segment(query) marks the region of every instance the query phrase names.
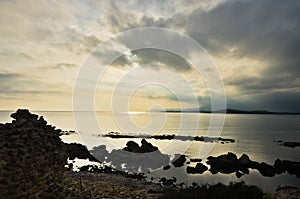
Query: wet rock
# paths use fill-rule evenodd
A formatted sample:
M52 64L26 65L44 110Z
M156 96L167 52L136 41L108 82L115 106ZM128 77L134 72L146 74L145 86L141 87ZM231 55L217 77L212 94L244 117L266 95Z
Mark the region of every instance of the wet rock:
M284 142L284 143L279 146L281 146L293 148L298 147L300 147L300 142Z
M200 158L191 158L190 161L193 162L201 162L203 160Z
M176 154L174 159L171 161L175 168L176 167L182 167L184 164L186 160L186 159L185 155L182 155Z
M65 144L66 146L67 152L70 160L74 160L75 158L82 159L89 159L91 161L99 162L99 160L90 154L90 153L87 148L87 147L77 143L71 143L69 144Z
M289 161L287 160L283 160L282 163L283 163L286 170L289 174L294 175L292 174L296 175L297 178L300 178L300 162Z
M251 161L248 155L244 154L238 159L238 162L243 165L249 165L249 164Z
M158 150L158 147L154 146L150 143L148 142L144 139L142 139L141 144L142 144L141 147L141 151L142 153L146 153L153 152Z
M228 154L217 156L219 157L213 157L211 156L206 159L208 159L207 164L209 164L211 166L210 170L212 174L217 174L218 172L222 173L227 174L233 173L238 171L240 166L237 160L238 160L236 155L230 152L226 153Z
M166 165L168 166L163 167L163 170L168 170L172 167L170 165Z
M274 164L275 173L277 174L281 174L285 172L286 172L285 166L283 162L279 159L276 159L275 163Z
M148 142L144 139L142 139L141 144L142 144L141 147L136 143L133 141L128 141L125 148L123 149L126 151L136 153L148 153L153 152L158 150L158 147L154 146L150 143Z
M274 177L276 173L275 174L275 170L274 167L263 162L261 163L260 163L258 167L257 168L257 169L261 174L262 175L266 177Z
M141 150L138 144L133 141L128 141L125 148L123 149L126 151L136 153L140 153Z
M204 165L201 163L197 163L195 167L190 167L189 165L186 169L187 173L192 174L201 174L208 170L208 168Z
M236 173L236 177L239 178L241 178L244 174L238 171Z

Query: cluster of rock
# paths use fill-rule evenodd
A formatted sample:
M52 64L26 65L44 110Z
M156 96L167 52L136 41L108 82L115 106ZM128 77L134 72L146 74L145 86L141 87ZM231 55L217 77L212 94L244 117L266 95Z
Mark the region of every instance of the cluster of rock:
M275 176L276 174L280 174L286 172L292 175L295 174L299 179L300 175L300 163L286 160L281 160L277 159L273 166L263 162L261 163L254 161L250 160L250 159L245 153L239 158L233 153L229 152L229 153L215 157L210 157L206 158L208 159L207 164L211 165L209 170L213 175L219 172L225 174L236 173L236 177L240 177L245 174L249 174L249 169L255 169L259 171L262 176L271 177Z
M60 130L56 130L53 126L47 124L43 117L39 117L35 114L31 114L28 110L18 110L10 116L15 119L11 123L1 124L0 125L0 198L59 198L74 197L75 192L71 192L65 188L66 181L64 179L65 166L68 156L67 152L65 149L65 145L60 138Z
M97 158L100 162L104 162L108 163L112 166L119 170L133 172L149 172L151 168L152 170L160 168L168 164L170 160L169 156L160 152L157 147L148 142L144 139L141 140L141 146L137 143L133 141L128 141L126 145L123 149L115 149L110 152L107 151L105 145L102 145L95 147L90 151L93 156Z

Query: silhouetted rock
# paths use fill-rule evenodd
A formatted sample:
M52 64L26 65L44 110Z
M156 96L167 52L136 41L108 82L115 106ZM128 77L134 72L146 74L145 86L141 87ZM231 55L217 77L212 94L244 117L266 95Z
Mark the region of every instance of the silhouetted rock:
M193 162L201 162L203 160L200 158L191 158L190 161Z
M241 178L244 174L238 171L236 173L236 177L239 178Z
M77 143L69 143L71 144L66 144L66 147L68 155L70 160L74 160L75 158L82 159L89 159L91 161L100 162L100 161L90 154L90 153L87 148L87 147Z
M123 149L126 151L136 153L140 153L141 151L141 150L138 144L133 141L128 141L125 148Z
M280 159L276 159L275 163L274 164L275 173L278 174L280 174L286 172L286 169L284 164Z
M186 169L187 173L192 174L201 174L209 169L204 165L201 163L197 163L195 167L190 167L189 165Z
M274 177L275 175L275 171L274 167L263 162L261 163L260 163L258 167L257 168L257 169L261 174L262 175L266 177Z
M142 144L141 147L136 143L133 141L128 141L125 148L123 149L126 151L136 153L146 153L153 152L158 150L158 148L154 146L150 143L148 142L144 139L142 139L141 144Z
M90 152L97 157L103 158L106 157L105 162L109 162L119 170L125 170L131 172L136 172L140 170L143 172L147 172L155 169L161 168L165 165L168 165L170 160L169 156L161 153L156 146L154 146L150 143L143 139L142 142L141 147L133 141L128 141L125 148L122 150L120 149L116 150L114 149L110 154L103 146L96 147Z
M287 160L283 160L282 163L283 163L286 170L289 174L294 175L292 174L296 175L297 178L300 178L300 162L289 161Z
M238 159L238 162L243 165L249 165L251 161L248 155L244 154Z
M168 165L164 167L163 166L163 170L167 170L171 168L171 167L172 166Z
M141 144L142 144L141 147L141 151L142 153L146 153L153 152L158 150L158 147L154 146L150 143L148 142L144 139L142 139Z
M65 181L64 174L67 168L63 168L67 163L68 154L67 154L65 144L61 141L60 136L61 131L50 125L48 125L44 118L30 113L29 110L24 110L20 109L10 116L15 119L11 123L7 123L4 125L0 125L0 182L0 198L67 198L71 194L75 194L67 190L65 186L67 182Z
M239 164L237 160L238 160L236 155L230 152L226 153L228 154L217 156L219 157L211 157L211 156L206 159L208 159L207 164L209 164L211 166L210 170L212 174L217 174L218 172L222 173L227 174L233 173L239 170Z
M176 154L175 157L171 162L174 166L175 167L182 167L184 164L186 160L186 159L185 155L182 155Z
M291 148L300 147L300 142L283 142L285 143L281 144L281 146L290 147Z

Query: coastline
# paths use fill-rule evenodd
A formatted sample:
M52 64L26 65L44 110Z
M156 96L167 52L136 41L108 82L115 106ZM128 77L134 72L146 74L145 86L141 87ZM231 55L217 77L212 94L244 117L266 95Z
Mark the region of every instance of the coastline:
M87 172L82 171L77 173L66 171L67 157L70 157L70 146L62 142L60 136L62 131L48 124L42 117L32 114L27 110L19 110L11 116L15 119L10 123L0 124L1 134L1 150L3 151L1 159L1 177L1 185L0 190L3 197L8 196L15 198L22 196L46 196L71 196L75 198L83 194L92 194L94 198L99 193L99 197L116 198L133 197L137 198L154 197L163 197L173 193L183 193L192 188L195 194L206 189L209 191L210 187L215 187L215 185L206 185L207 187L200 186L196 184L192 187L179 187L167 179L163 180L157 184L145 181L144 179L134 175L130 176L109 171ZM239 184L241 190L253 189L253 186ZM154 150L155 146L150 145L145 141L146 150ZM75 152L75 158L84 151L82 150L76 151L72 148L71 152ZM212 158L210 160L223 160L224 156ZM226 163L234 157L229 154L230 158L225 157ZM175 163L172 161L172 165L183 165L181 161ZM78 183L86 184L84 189L82 185L78 188ZM141 149L130 148L127 150L139 150ZM230 185L227 185L227 189L234 188ZM85 158L87 153L80 157ZM249 159L244 156L243 160ZM223 189L224 185L218 188ZM133 195L126 196L128 193ZM257 187L256 191L261 189ZM220 166L220 162L216 165ZM96 183L100 183L98 187ZM226 169L228 165L224 167Z

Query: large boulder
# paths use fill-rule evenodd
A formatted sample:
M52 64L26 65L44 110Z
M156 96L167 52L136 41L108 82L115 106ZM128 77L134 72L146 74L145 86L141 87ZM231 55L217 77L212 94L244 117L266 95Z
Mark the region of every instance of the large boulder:
M211 157L211 156L206 159L208 159L207 164L208 164L212 167L210 167L210 172L213 174L217 174L218 172L226 174L228 174L236 172L239 170L239 165L238 160L236 155L230 152L226 153L228 154L217 156L219 157Z

